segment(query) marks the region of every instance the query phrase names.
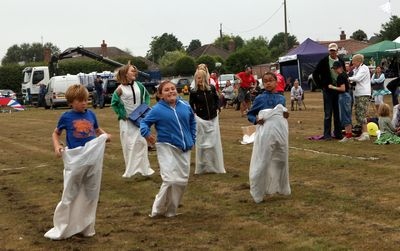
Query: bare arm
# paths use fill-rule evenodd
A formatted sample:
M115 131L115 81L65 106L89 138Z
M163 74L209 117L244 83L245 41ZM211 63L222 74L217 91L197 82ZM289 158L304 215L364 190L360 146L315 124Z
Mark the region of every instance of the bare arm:
M103 129L99 127L99 128L96 129L96 135L98 136L102 134L106 134L107 136L107 141L105 142L110 142L111 140L111 134L107 134Z
M345 85L343 84L337 87L331 84L329 84L328 87L330 89L336 90L341 92L345 92Z
M54 151L57 157L61 157L63 150L64 152L64 147L61 142L60 144L60 140L61 130L60 132L57 128L53 131L52 135L52 139L54 148Z

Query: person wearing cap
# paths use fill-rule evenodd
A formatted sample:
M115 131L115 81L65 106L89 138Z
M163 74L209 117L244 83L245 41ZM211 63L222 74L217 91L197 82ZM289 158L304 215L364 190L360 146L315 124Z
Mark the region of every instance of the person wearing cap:
M356 139L359 141L367 141L370 139L367 127L367 116L370 99L371 91L371 87L370 72L368 67L364 63L364 56L361 54L357 54L352 57L352 62L354 66L354 75L348 79L355 83L354 98L355 96L354 105L355 115L357 123L362 126L362 135Z
M323 139L328 140L332 139L332 115L333 119L334 128L333 132L335 138L342 139L341 126L339 114L338 93L334 90L327 87L330 85L336 86L337 74L332 68L334 62L339 62L344 69L345 66L344 61L338 57L338 47L336 43L331 43L328 47L329 53L327 56L321 59L313 73L313 78L317 86L322 89L324 109L324 124Z
M342 65L338 60L333 63L332 69L337 73L336 86L331 84L328 85L328 88L337 91L338 93L339 112L341 124L345 129L345 137L338 142L347 142L352 140L352 119L351 121L352 115L352 99L350 93L350 86L348 76L345 71Z

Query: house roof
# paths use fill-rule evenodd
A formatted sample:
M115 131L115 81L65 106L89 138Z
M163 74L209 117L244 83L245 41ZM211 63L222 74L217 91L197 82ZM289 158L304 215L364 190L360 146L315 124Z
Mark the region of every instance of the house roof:
M230 54L230 52L229 51L222 48L218 47L213 44L207 44L200 47L189 53L189 55L195 58L197 58L203 55L218 56L219 56L223 59L226 60Z
M339 54L350 55L354 54L354 53L371 45L370 43L362 41L360 41L352 39L343 39L345 40L327 41L318 41L320 44L326 46L328 49L328 45L331 43L336 43L338 46L339 50Z

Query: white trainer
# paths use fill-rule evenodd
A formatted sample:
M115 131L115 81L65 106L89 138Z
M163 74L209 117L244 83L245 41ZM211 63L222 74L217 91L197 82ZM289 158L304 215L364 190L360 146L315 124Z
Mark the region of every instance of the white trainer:
M367 134L362 134L361 136L356 139L359 141L369 141L370 139L369 135Z
M338 142L342 143L346 142L353 141L353 138L350 138L344 137Z

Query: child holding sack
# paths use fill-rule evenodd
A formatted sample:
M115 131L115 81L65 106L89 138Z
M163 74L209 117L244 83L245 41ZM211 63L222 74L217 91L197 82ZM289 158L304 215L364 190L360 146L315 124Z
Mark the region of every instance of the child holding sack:
M251 158L249 174L250 186L250 192L255 202L258 203L262 202L265 194L270 194L279 193L288 196L291 192L289 181L288 150L288 123L286 119L289 115L285 106L285 97L276 92L277 78L273 72L268 72L263 75L262 80L264 85L265 91L261 94L257 96L251 108L247 114L249 121L257 125Z
M140 134L139 128L131 121L128 118L131 113L143 103L150 105L150 96L146 89L140 82L136 81L136 77L139 72L135 66L129 63L117 69L115 76L118 83L121 83L114 92L112 97L111 106L118 116L120 132L120 137L125 165L125 172L121 177L128 178L138 173L144 176L151 176L155 171L150 167L150 163L148 157L148 146L146 141Z
M96 233L94 229L97 205L99 197L105 142L111 140L111 135L105 133L99 126L95 114L90 110L86 110L87 106L89 94L86 88L80 84L75 84L68 88L65 95L68 102L72 107L72 109L62 114L52 135L53 144L56 156L63 158L64 166L64 187L62 197L55 210L53 221L54 227L44 234L45 237L56 240L68 238L79 233L85 236L92 236ZM67 146L65 149L60 142L60 135L64 129L66 132L66 138Z
M155 138L151 132L150 128L154 123L157 134L157 139L156 148L161 177L163 182L153 204L150 217L160 216L171 217L177 215L177 210L187 185L190 171L190 164L191 150L195 143L196 137L196 121L194 113L189 104L181 99L177 92L175 84L169 81L165 81L159 85L158 90L159 101L141 122L140 127L141 134L151 143L156 143Z

